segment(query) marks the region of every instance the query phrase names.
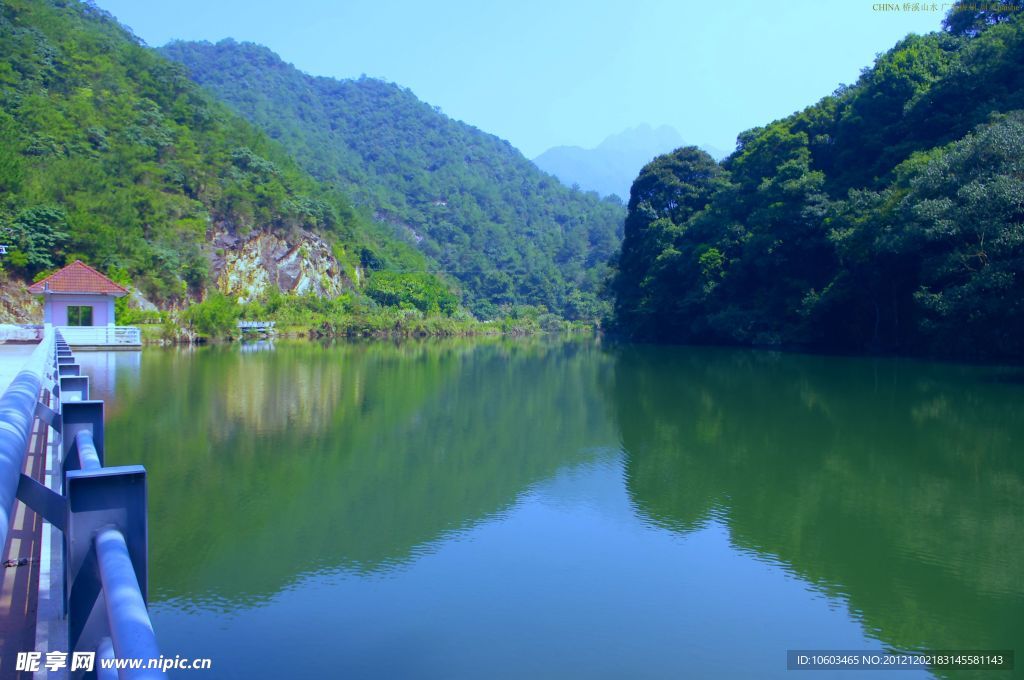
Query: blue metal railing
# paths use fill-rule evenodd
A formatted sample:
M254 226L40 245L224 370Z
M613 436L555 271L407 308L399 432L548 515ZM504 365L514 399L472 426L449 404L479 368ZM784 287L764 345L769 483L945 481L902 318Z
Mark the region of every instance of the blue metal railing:
M157 659L160 655L147 607L148 568L147 563L146 472L142 466L104 467L103 401L89 400L89 383L60 332L47 325L40 344L0 400L0 529L6 541L14 498L19 499L64 533L64 609L67 619L69 652L97 652L93 672L72 671L72 677L164 678L161 669L101 669L101 661L112 659ZM33 424L37 416L59 433L63 479L62 494L22 474ZM50 388L51 402L49 408L38 401L42 388Z
M55 370L55 339L51 330L35 349L29 359L0 399L0 546L5 545L11 522L10 513L13 509L36 415L40 392L45 381L53 378L50 368Z
M95 546L114 652L117 658L157 659L160 655L154 631L135 571L124 535L116 528L106 528L95 537Z

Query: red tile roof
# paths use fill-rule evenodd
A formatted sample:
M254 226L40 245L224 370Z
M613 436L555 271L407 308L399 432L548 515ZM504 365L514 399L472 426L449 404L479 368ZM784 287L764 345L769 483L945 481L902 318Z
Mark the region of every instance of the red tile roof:
M76 261L44 279L29 286L28 291L32 294L41 295L45 292L56 293L77 293L113 295L118 297L128 294L127 290L99 272L80 261Z

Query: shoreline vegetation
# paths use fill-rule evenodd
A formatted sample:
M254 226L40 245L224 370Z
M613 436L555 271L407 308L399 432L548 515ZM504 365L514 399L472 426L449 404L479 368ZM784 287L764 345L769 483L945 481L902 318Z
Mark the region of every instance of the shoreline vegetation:
M548 334L591 334L600 327L596 322L568 321L540 306L516 306L499 319L479 320L461 309L446 313L438 309L420 310L413 306L379 306L348 294L330 300L313 296L296 296L274 293L260 301L241 303L221 293L213 293L204 300L180 309L146 311L126 308L118 312L123 324L140 327L144 344L193 344L241 340L245 335L237 327L238 321L271 321L275 323L275 338L373 338L515 337Z

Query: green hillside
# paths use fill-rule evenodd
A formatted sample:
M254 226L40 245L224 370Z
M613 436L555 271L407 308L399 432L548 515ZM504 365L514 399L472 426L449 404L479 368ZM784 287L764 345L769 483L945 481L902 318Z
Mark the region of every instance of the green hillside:
M2 263L9 273L28 278L77 258L121 277L130 277L150 299L169 305L200 296L211 283L212 248L207 239L214 229L240 237L266 231L290 240L303 233L315 233L328 242L349 287L367 279L356 275L355 269L425 269L424 256L393 239L358 214L342 194L312 179L275 143L191 82L181 66L144 47L108 14L88 4L50 0L3 0L0 5L0 222L11 251Z
M910 35L882 56L854 83L789 117L741 134L736 152L719 164L697 148L685 148L657 159L643 169L632 188L616 284L616 326L628 336L659 340L886 351L967 357L1024 358L1024 68L1024 14L1018 1L983 5L961 3L947 15L943 30L923 36Z
M175 42L161 49L163 54L186 65L192 77L285 146L308 172L347 193L408 242L416 245L442 270L462 282L466 301L476 313L489 317L514 304L543 305L570 318L593 318L604 309L598 297L607 272L606 263L618 247L624 211L619 203L569 189L541 171L506 142L446 116L401 87L374 79L344 80L307 76L264 47L227 40L217 43Z

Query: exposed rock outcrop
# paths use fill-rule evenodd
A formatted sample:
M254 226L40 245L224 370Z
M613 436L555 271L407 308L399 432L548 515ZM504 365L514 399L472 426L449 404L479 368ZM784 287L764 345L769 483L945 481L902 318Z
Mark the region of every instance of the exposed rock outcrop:
M128 288L129 292L128 299L128 304L129 308L147 312L153 312L158 311L158 307L143 295L141 291L133 286L129 285Z
M26 284L22 281L15 278L9 278L5 273L0 273L0 323L7 324L37 324L42 323L43 317L41 298L28 293Z
M213 270L217 288L226 294L236 297L243 303L263 296L272 285L287 293L334 297L355 286L349 275L333 254L330 246L318 235L303 230L293 244L274 233L260 232L241 238L227 231L217 231L212 236L212 245L215 250ZM359 272L353 269L352 276L358 277Z

